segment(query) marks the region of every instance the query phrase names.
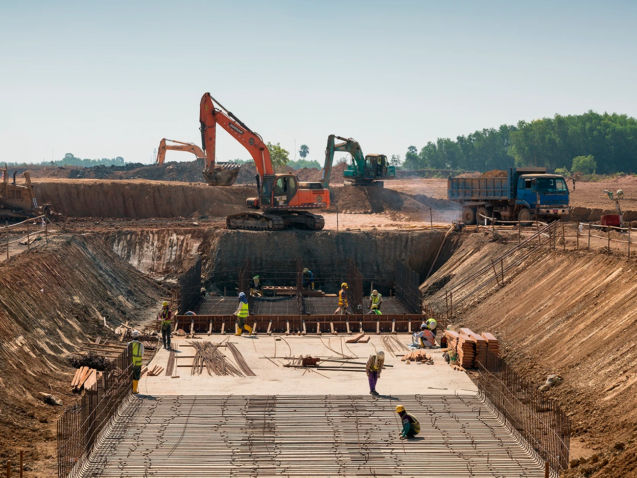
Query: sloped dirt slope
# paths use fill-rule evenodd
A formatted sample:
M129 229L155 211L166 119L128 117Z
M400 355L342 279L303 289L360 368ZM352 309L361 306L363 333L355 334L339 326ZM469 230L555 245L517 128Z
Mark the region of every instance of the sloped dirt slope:
M40 399L40 392L50 393L61 399L66 407L77 397L69 392L73 370L66 362L65 355L73 351L78 343L97 336L108 337L111 332L103 326L105 318L109 326L115 327L123 321L140 322L148 317L157 305L160 295L158 288L105 246L101 239L93 237L67 237L60 238L48 245L17 256L0 266L0 463L4 464L10 458L15 465L20 448L25 451L25 462L34 470L25 476L42 476L42 472L52 470L55 465L55 420L64 408L44 404Z
M614 256L594 253L553 251L544 253L526 262L520 272L508 280L504 288L497 287L493 293L484 293L456 310L457 322L478 331L491 331L502 341L507 361L536 387L546 380L547 375L556 373L564 380L547 393L559 401L571 417L573 427L572 458L583 458L582 462L568 472L567 476L599 476L612 477L637 476L637 409L637 372L635 368L637 353L637 264ZM502 245L475 234L474 240L466 243L426 284L456 283L513 245ZM444 304L444 293L438 292L432 298Z

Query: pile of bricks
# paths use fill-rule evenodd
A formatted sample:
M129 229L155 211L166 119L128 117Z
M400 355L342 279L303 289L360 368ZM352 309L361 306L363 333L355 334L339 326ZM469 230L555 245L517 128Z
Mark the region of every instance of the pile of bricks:
M459 365L466 369L476 368L478 361L486 366L487 362L487 349L498 356L499 348L498 340L491 333L484 333L480 336L467 328L461 328L459 332L447 330L445 334L449 348L454 350L458 358Z

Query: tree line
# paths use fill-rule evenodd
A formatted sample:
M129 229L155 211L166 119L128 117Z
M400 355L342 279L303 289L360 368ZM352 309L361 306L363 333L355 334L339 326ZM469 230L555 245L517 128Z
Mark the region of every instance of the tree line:
M482 172L494 169L503 169L516 166L544 166L550 171L558 170L563 173L579 172L604 174L637 172L637 119L625 115L589 112L581 115L558 116L530 121L521 121L516 125L503 125L498 128L484 129L465 136L458 136L455 140L440 137L436 142L429 142L419 151L414 145L408 148L403 166L407 169L456 169L473 170Z
M25 163L8 163L8 167L17 167L34 165L51 166L75 166L82 167L105 166L123 166L125 162L124 158L120 157L112 158L90 159L83 159L76 157L71 153L66 153L63 159L56 161L44 161L40 163L33 163L29 164Z

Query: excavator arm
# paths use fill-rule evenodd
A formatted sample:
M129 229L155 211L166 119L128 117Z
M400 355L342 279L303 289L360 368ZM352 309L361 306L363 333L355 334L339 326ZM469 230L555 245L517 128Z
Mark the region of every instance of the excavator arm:
M254 161L257 170L260 177L275 174L268 148L259 135L251 130L233 114L225 109L219 102L214 103L210 93L205 93L201 99L200 108L200 117L202 144L206 160L206 167L204 171L204 175L210 185L218 185L224 183L227 179L228 173L234 172L215 167L216 137L216 129L217 123L247 149ZM220 108L214 107L216 103ZM235 179L238 171L236 169Z
M204 153L201 148L196 145L192 143L186 143L174 140L164 138L160 142L157 154L156 160L156 164L162 165L164 163L167 150L180 151L189 152L193 154L198 158L204 158ZM166 144L167 140L168 141L176 144Z
M339 136L333 135L329 135L325 153L326 154L325 161L321 183L325 188L329 187L334 156L335 151L350 153L352 157L354 166L357 170L363 171L365 163L365 158L359 143L352 139L344 138ZM336 138L344 142L339 143L335 142Z

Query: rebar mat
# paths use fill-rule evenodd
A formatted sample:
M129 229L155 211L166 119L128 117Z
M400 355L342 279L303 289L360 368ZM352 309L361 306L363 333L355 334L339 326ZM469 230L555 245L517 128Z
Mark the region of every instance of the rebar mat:
M80 474L84 477L228 477L232 476L259 477L289 476L306 477L402 476L411 477L544 477L543 467L533 452L511 434L478 396L410 396L373 398L368 396L327 395L323 396L196 396L135 397L115 424L102 438ZM415 439L399 440L399 420L393 409L399 403L419 419L422 429Z

